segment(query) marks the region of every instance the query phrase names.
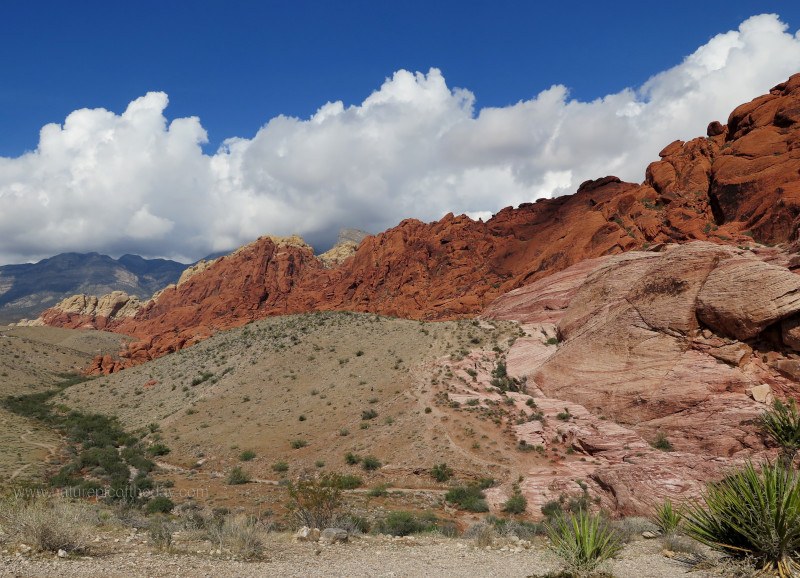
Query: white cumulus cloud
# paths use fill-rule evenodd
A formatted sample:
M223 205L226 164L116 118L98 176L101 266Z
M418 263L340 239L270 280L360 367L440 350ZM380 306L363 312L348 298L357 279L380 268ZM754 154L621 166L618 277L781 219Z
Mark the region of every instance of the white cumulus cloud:
M587 103L570 98L568 88L557 84L528 99L503 108L477 108L472 92L450 88L438 68L422 73L399 70L359 105L346 107L340 102L326 103L309 119L279 116L268 121L252 139L228 139L213 156L202 152L207 135L197 117L166 120L167 94L153 92L133 101L121 115L102 109L81 109L70 114L63 123L43 126L37 149L16 158L0 158L0 263L21 262L65 251L99 251L116 255L126 252L191 260L213 251L229 249L263 234L300 234L321 248L332 241L339 227L357 227L376 233L408 217L432 221L450 211L485 218L502 207L573 192L582 181L612 174L634 182L642 181L645 167L669 141L702 136L709 121L725 121L729 112L800 70L800 34L792 34L775 14L750 17L736 30L719 34L671 69L654 74L642 87L627 88Z

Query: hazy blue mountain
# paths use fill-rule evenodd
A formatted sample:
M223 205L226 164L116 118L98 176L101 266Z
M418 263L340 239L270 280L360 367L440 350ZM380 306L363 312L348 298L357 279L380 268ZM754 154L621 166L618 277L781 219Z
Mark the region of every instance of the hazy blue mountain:
M146 301L155 291L176 282L187 265L166 259L145 259L136 255L124 255L118 259L94 253L63 253L36 263L0 266L0 324L15 322L22 318L35 318L43 311L66 297L81 293L100 296L118 289Z

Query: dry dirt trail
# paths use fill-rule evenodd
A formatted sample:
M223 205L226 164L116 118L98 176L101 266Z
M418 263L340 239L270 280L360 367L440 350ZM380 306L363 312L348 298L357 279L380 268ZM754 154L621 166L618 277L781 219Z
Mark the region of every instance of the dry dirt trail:
M33 431L29 429L25 433L20 435L20 440L27 444L46 449L48 451L47 460L49 460L55 457L57 450L57 446L52 444L47 444L38 442L34 442L27 439L28 435L33 433ZM25 464L10 474L9 480L13 480L27 468L32 464ZM4 418L1 425L5 425L8 420Z

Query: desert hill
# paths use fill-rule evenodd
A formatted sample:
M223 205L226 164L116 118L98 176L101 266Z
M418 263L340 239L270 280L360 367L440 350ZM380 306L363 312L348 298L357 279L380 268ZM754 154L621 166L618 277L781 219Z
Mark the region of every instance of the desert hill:
M424 322L347 312L319 312L272 317L222 332L192 347L68 389L56 401L69 407L118 415L126 427L140 430L155 422L172 451L165 461L184 477L177 485L210 484L218 496L232 496L223 481L247 449L257 456L245 466L262 483L330 470L360 475L365 485L387 484L427 492L444 489L428 475L433 466L446 461L459 482L493 478L497 484L485 491L491 512L499 512L516 481L528 501L528 512L537 518L546 503L589 500L608 511L625 515L648 514L653 502L666 496L679 501L698 496L705 483L755 454L773 456L755 422L774 397L799 396L800 344L794 334L800 318L800 277L785 268L789 257L782 249L753 245L745 250L703 241L587 260L495 299L479 320ZM281 492L251 489L242 499L259 499L280 510ZM372 472L346 462L346 454L376 457L381 465ZM436 494L427 495L416 507L437 508ZM272 467L284 462L285 472Z
M610 177L584 183L575 194L504 209L486 223L451 215L431 224L409 219L382 233L362 240L355 255L338 265L317 258L306 244L265 237L210 265L179 286L168 288L132 317L110 320L53 308L40 317L45 324L66 327L97 326L132 335L141 339L119 360L97 360L94 370L109 373L187 346L218 331L272 315L319 310L353 310L425 320L453 319L477 315L499 296L589 258L619 254L664 243L702 240L722 244L740 244L754 240L764 244L788 243L797 240L800 209L800 75L795 75L763 96L734 110L725 125L712 121L705 137L671 143L660 152L661 159L649 165L644 183L638 185Z

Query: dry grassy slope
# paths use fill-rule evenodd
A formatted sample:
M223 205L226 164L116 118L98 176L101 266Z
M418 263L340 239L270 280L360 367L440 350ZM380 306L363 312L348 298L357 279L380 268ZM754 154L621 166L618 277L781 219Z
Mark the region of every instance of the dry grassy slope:
M118 415L125 425L135 429L157 421L171 451L166 460L183 468L201 462L200 471L224 472L239 464L238 454L252 449L258 457L244 465L258 479L277 479L271 465L280 460L289 463L289 476L318 469L317 462L324 462L323 469L357 472L369 483L388 482L411 487L432 485L426 469L445 460L463 478L486 476L505 477L522 465L497 426L435 404L431 376L442 369L434 361L474 349L485 349L485 372L494 367L494 345L504 350L520 330L510 321L481 326L471 321L427 323L348 312L324 312L269 318L221 333L197 345L125 371L70 388L58 401L72 407ZM345 452L376 456L386 465L373 475L344 463ZM362 420L362 411L377 410L377 418ZM308 446L292 450L292 440L306 440ZM210 373L214 373L200 384L191 385Z
M109 333L44 327L26 328L0 329L0 397L25 394L50 389L59 379L59 374L68 373L87 366L98 352L109 353L118 351L124 336ZM45 461L51 453L47 446L56 446L59 442L58 436L34 421L18 416L0 408L0 480L4 481L39 478L44 472Z

